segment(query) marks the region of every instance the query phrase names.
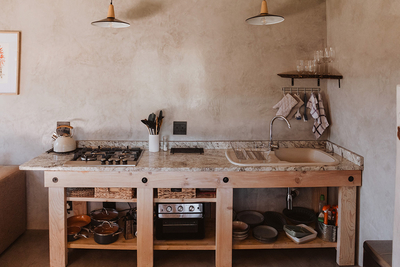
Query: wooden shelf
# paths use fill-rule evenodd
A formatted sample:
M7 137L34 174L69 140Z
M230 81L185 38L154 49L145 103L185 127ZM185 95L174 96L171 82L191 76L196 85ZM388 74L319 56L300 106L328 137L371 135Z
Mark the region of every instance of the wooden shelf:
M318 86L320 86L320 79L337 79L339 84L339 89L340 87L340 80L343 79L343 76L339 74L308 74L290 73L281 73L277 75L283 78L290 78L292 81L291 85L294 86L294 79L317 79L318 81Z
M130 202L134 203L138 201L137 200L136 198L130 199L121 199L107 198L103 198L85 197L67 197L67 201L74 201L93 202Z
M215 220L205 220L205 238L198 240L160 240L154 239L154 250L215 250L216 246L215 245Z
M216 202L216 198L197 198L179 199L175 199L171 198L169 199L165 199L155 198L154 201L156 203L189 203L206 202Z
M120 250L137 250L137 238L130 239L126 241L122 233L121 235L120 233L119 238L116 242L109 244L103 245L105 244L99 244L95 242L93 236L91 235L88 239L82 238L72 242L68 242L67 245L68 248L83 249L99 249Z
M233 240L233 249L280 249L303 248L337 248L337 242L330 242L324 241L318 237L311 241L302 244L298 244L289 239L283 231L279 233L277 241L273 243L269 244L262 243L253 237L250 230L248 239L246 239L241 241Z

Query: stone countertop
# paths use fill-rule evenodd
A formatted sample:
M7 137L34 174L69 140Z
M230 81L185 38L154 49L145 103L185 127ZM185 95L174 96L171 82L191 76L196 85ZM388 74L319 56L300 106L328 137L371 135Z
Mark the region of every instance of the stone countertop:
M226 149L229 149L229 142L176 142L168 144L172 147L193 147L194 143L199 147L204 147L204 154L173 154L160 150L160 152L148 152L145 142L139 142L145 150L137 166L124 166L68 167L62 165L73 158L73 153L65 154L59 154L52 152L48 153L44 153L20 166L20 170L43 171L111 171L134 172L219 172L254 171L317 171L340 170L363 170L363 158L360 156L328 141L280 141L280 147L309 147L321 149L325 151L334 152L334 157L340 161L339 165L333 166L323 165L325 166L279 166L277 165L258 167L253 166L249 167L238 166L230 163L225 155ZM261 141L248 141L246 144L259 147L265 147L266 143ZM90 144L95 148L94 141L80 141L79 146ZM129 142L131 146L138 145L138 142ZM118 144L126 145L126 142L118 142ZM110 143L110 141L103 141L105 142ZM100 141L95 144L98 145Z

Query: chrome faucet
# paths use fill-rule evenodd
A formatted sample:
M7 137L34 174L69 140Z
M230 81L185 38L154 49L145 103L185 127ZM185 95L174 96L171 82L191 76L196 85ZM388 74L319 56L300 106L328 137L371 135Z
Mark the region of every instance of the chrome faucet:
M272 134L273 122L277 119L283 120L287 123L289 130L291 127L291 126L288 120L283 116L279 116L281 115L277 116L276 116L271 120L270 125L270 135L269 150L276 149L280 148L279 147L277 143L277 145L273 145L272 142Z
M288 210L292 210L293 206L293 198L292 194L291 189L289 186L288 189L286 200L287 208Z

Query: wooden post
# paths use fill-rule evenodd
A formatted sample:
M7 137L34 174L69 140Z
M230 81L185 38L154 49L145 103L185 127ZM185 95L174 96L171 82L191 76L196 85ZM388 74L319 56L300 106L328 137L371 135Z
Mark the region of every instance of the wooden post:
M355 250L356 228L356 197L357 187L353 186L354 187L340 187L338 199L339 203L338 229L337 236L337 254L336 261L338 265L355 265Z
M66 233L66 191L64 187L59 188L49 187L49 236L50 258L50 267L59 267L66 266L68 263L67 236Z
M153 209L153 188L137 188L137 266L142 267L153 267Z
M232 266L232 227L233 205L233 188L217 188L216 218L216 267L228 267Z

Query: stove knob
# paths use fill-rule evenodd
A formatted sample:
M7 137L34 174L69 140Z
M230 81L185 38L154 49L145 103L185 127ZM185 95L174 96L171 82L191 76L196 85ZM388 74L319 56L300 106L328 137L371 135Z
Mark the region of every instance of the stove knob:
M184 211L183 210L183 206L178 206L177 210L180 212Z
M166 209L167 212L172 212L172 207L171 206L167 206Z
M122 161L124 165L127 165L127 159L123 159Z
M116 159L115 162L116 165L120 165L120 159Z
M191 205L190 207L189 205L189 211L194 211L195 209L195 207Z
M109 165L113 165L113 160L111 159L109 159L108 162Z
M101 165L105 165L106 164L106 160L107 159L103 158L101 160Z

